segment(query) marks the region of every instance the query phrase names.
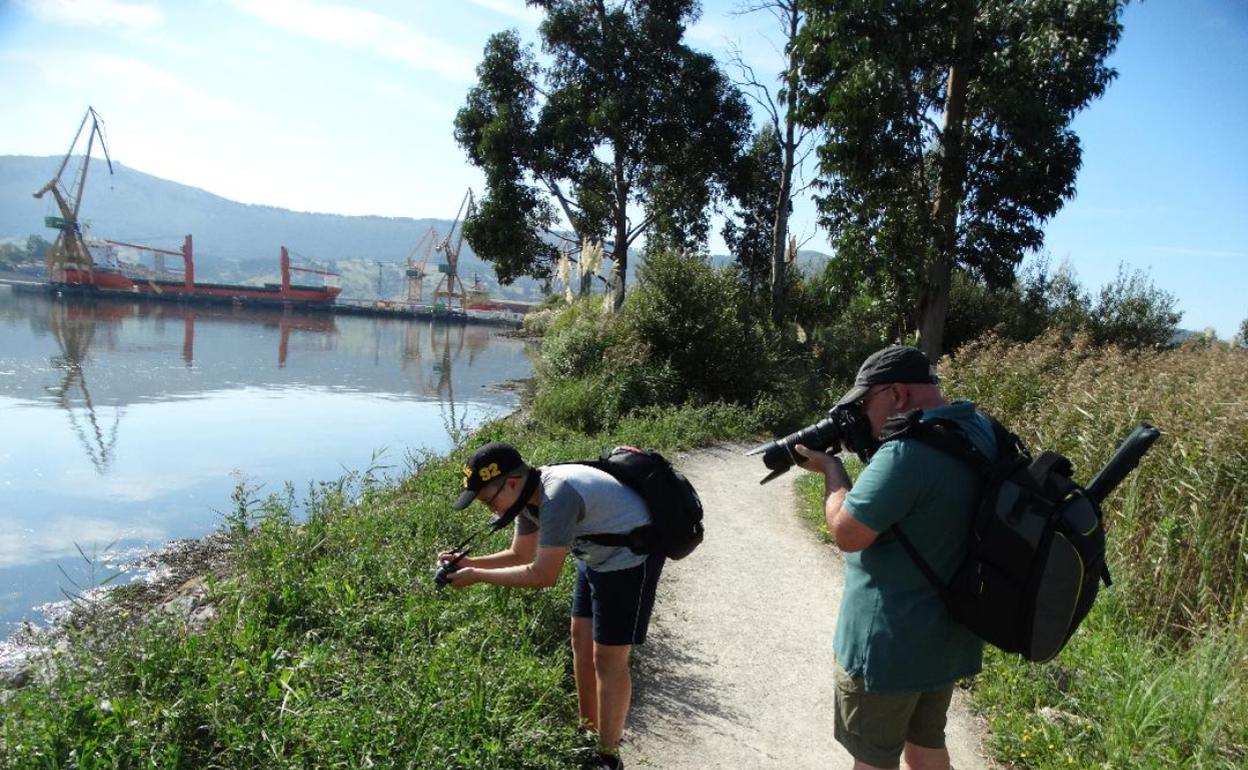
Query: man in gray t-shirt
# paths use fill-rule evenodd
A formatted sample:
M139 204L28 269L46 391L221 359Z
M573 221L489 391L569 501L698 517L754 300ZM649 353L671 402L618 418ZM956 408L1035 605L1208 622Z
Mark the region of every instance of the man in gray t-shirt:
M646 506L640 495L602 470L585 465L568 464L529 468L515 448L497 441L478 448L463 469L462 491L452 507L462 510L477 499L498 516L517 520L510 548L487 556L460 558L457 570L448 575L449 584L459 589L479 582L512 587L545 588L557 581L568 553L576 557L577 580L572 601L571 638L581 723L600 735L600 768L622 769L618 749L631 699L630 653L632 645L644 643L664 556L636 554L626 547L603 545L587 537L598 534L624 534L651 522ZM452 560L456 554L443 552L438 561Z

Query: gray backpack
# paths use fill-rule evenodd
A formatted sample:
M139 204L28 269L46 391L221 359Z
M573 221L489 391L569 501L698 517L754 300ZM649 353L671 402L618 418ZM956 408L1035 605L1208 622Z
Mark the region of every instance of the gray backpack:
M949 581L942 581L897 524L890 530L941 597L952 616L990 644L1035 662L1049 661L1060 652L1090 610L1102 582L1108 587L1111 582L1105 559L1105 535L1099 503L1132 470L1159 434L1153 427L1142 424L1122 446L1100 474L1085 489L1073 481L1073 467L1066 457L1046 450L1034 461L1019 438L991 419L998 448L997 457L989 461L965 436L956 422L939 419L920 421L921 412L915 412L887 431L884 441L912 438L967 462L980 475L982 487L973 517L967 554Z

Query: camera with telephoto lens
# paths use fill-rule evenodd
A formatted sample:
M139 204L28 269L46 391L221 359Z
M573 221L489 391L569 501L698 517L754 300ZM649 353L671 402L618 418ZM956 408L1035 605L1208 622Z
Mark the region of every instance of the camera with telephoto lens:
M814 451L825 451L835 454L845 449L853 452L865 463L879 444L871 430L869 420L854 403L835 406L823 420L749 451L747 455L762 454L763 463L771 472L759 482L765 483L784 473L804 459L793 448L800 444Z

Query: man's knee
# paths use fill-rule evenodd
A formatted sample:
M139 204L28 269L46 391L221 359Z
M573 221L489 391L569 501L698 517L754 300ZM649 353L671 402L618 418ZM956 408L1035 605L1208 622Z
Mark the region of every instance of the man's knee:
M591 647L594 643L592 637L592 622L590 618L572 617L570 625L570 634L573 647L577 650L582 651L589 651Z
M631 645L608 645L595 643L593 653L595 668L600 672L610 672L627 671Z

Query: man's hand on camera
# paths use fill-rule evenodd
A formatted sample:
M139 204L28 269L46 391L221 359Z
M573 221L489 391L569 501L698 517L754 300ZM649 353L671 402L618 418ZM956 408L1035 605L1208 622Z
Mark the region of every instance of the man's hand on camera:
M826 474L829 466L834 466L843 473L843 464L838 456L829 454L823 451L812 450L800 444L795 444L794 451L804 459L798 463L798 467L811 472Z
M449 585L454 588L465 588L481 581L478 570L471 567L462 567L459 569L450 573L446 577ZM463 561L459 562L462 566Z
M440 552L437 557L436 562L439 564L454 561L458 554L455 552ZM473 565L473 560L469 557L464 557L459 559L457 563L458 567L468 567Z

